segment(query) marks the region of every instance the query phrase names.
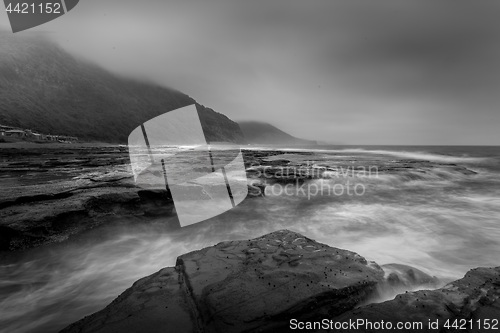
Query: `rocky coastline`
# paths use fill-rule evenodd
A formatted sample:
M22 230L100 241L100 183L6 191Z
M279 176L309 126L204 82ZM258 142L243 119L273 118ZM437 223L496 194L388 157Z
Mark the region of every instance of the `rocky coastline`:
M174 229L180 227L175 217L174 205L168 190L150 190L141 188L136 185L131 171L127 146L109 145L58 145L52 146L31 144L33 145L12 145L0 150L0 166L2 190L0 193L0 251L20 251L51 243L58 243L107 223L123 220L147 223L159 218L168 221L164 227ZM249 186L250 197L263 194L258 189L259 185Z
M296 325L318 322L328 319L331 324L360 320L395 324L402 322L422 323L423 332L447 331L444 326L455 320L477 321L498 319L500 315L500 267L472 269L461 279L447 284L412 267L397 264L380 266L351 251L330 247L288 230L281 230L250 240L225 242L180 256L175 267L169 267L136 282L104 309L65 328L61 333L111 332L288 332ZM376 332L380 330L363 327L355 329L348 327L338 330L332 326L325 330L313 329L308 331ZM398 294L383 303L379 299L391 293ZM437 329L428 327L429 321L439 323ZM475 328L466 328L461 331L478 332ZM397 331L413 332L412 328Z
M136 186L131 170L127 147L115 145L42 145L32 144L25 146L20 145L2 146L0 153L0 166L2 191L0 191L0 251L18 251L50 243L60 242L111 221L118 221L124 217L142 223L146 223L158 217L175 217L173 202L166 190L145 190ZM264 151L254 150L243 150L249 185L249 197L264 196L266 186L276 184L300 184L308 180L321 178L328 173L355 172L350 161L340 161L334 166L314 160L314 153L306 151L287 152L269 149ZM358 166L367 170L372 164L377 166L376 174L401 175L410 181L431 175L441 177L435 170L441 170L472 177L475 172L459 165L425 161L399 160L381 165L379 161L366 160ZM178 222L171 221L167 228L179 228ZM413 174L407 174L408 170L413 170Z
M427 331L454 331L443 326L451 320L481 321L488 319L500 319L500 268L475 268L458 281L442 281L415 268L399 264L381 265L368 261L356 253L322 244L289 230L282 230L251 240L225 242L180 256L175 266L163 269L138 281L104 309L69 326L63 332L251 332L290 331L290 320L295 319L299 323L313 323L326 318L333 323L361 320L391 322L420 322ZM174 230L181 227L176 222L173 202L167 191L142 189L136 186L130 170L127 147L112 145L37 145L28 146L5 146L0 152L1 183L4 190L0 194L0 256L52 243L63 243L88 231L110 223L148 223L160 219L167 221L165 228ZM338 159L334 164L326 163L307 151L253 150L243 150L251 200L264 195L266 186L301 183L334 174L343 168L348 171L351 161ZM476 172L459 165L434 161L396 160L382 163L374 158L361 161L360 166L376 165L379 173L410 181L430 177L446 179L448 173L473 178ZM370 328L351 330L348 326L342 331L371 332ZM429 320L440 325L437 330L428 328ZM474 328L463 331L477 332Z

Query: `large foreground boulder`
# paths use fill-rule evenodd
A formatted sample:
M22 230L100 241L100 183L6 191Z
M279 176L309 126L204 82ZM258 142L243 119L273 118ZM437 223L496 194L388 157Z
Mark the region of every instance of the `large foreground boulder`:
M395 332L454 332L454 320L472 320L475 326L467 326L459 332L480 332L477 322L493 324L500 319L500 268L481 268L470 271L463 279L448 284L439 290L440 281L415 268L398 264L379 266L352 252L331 247L314 241L294 232L282 230L251 240L225 242L180 256L174 268L167 268L138 281L104 309L73 324L62 331L66 333L165 332L287 332L294 328L303 328L309 331L378 332L390 327ZM396 329L399 322L412 326L406 329ZM341 323L361 323L354 328ZM383 296L391 300L381 303Z
M178 257L176 268L168 268L138 281L103 310L67 327L63 332L254 332L288 331L290 317L302 320L316 320L326 317L334 317L352 309L368 299L375 291L384 278L384 272L377 264L368 262L356 253L327 246L290 231L285 230L275 232L253 240L225 242Z

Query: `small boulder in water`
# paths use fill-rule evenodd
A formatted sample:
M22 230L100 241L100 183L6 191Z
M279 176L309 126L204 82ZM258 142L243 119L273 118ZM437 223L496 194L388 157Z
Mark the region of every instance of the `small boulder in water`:
M461 279L450 283L442 288L435 290L422 290L400 294L392 300L381 303L368 305L349 311L334 319L335 322L352 321L358 320L373 324L369 326L365 326L352 329L341 330L341 332L381 332L372 325L384 321L388 325L395 327L399 323L407 323L411 328L396 330L400 332L448 332L456 319L468 322L461 332L483 332L478 325L478 318L483 323L495 320L500 320L500 267L495 268L477 268L470 271ZM438 323L437 327L429 327L429 323ZM446 323L450 324L449 328L445 327Z
M387 264L381 266L385 273L387 284L388 285L395 288L399 287L411 289L426 287L429 288L436 288L440 285L440 281L436 276L431 276L418 269L407 265L397 264Z

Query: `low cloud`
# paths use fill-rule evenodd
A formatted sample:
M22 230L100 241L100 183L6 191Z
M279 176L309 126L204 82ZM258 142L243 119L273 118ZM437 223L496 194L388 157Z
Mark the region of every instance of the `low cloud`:
M54 32L49 35L70 51L116 72L151 79L187 93L203 103L238 120L258 120L267 121L298 137L356 144L500 144L496 126L500 121L498 89L500 82L499 58L500 54L500 32L497 21L500 3L491 1L378 0L321 1L309 2L285 0L261 1L176 1L86 0L69 14L39 28Z

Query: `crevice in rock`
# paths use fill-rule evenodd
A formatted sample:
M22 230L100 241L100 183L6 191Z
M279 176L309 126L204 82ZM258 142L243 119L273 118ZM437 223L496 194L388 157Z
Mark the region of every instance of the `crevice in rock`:
M186 302L189 306L191 314L193 318L193 322L195 330L195 333L205 333L204 327L205 327L201 313L199 309L195 298L193 294L193 290L191 284L184 268L183 262L181 258L177 258L175 269L179 275L179 287L182 289Z

